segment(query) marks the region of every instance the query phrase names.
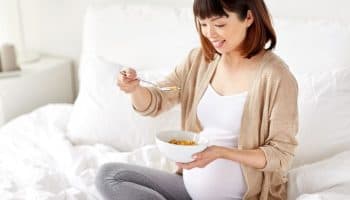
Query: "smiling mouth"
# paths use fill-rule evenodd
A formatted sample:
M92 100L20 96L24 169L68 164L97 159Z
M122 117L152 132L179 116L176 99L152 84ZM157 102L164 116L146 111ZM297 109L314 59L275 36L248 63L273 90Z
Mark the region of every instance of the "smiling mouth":
M225 42L225 40L220 40L222 41L212 41L212 43L215 48L219 48L222 47Z

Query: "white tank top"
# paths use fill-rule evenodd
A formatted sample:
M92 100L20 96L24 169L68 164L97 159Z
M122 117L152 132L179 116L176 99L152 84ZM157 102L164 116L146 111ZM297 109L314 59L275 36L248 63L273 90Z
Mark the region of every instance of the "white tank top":
M197 110L198 118L204 130L200 134L206 137L210 140L210 145L222 146L231 148L233 147L237 147L244 104L247 96L247 92L245 92L229 96L222 96L218 94L210 84L199 103ZM183 170L183 178L185 186L188 192L193 200L229 200L242 199L244 194L246 191L246 186L243 174L239 163L229 160L221 159L217 159L203 168L194 168L190 170Z

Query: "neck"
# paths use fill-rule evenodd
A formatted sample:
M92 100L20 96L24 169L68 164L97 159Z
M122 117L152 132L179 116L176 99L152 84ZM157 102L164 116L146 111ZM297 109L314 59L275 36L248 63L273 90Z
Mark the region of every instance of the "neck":
M233 51L231 52L227 52L229 53L222 54L222 64L227 67L230 68L238 68L249 59L243 57L240 53L240 52Z
M259 60L260 57L262 57L265 51L264 49L257 54L249 59L242 56L240 52L234 51L228 53L222 54L222 61L221 61L223 65L224 66L230 69L238 69L245 66L249 65Z

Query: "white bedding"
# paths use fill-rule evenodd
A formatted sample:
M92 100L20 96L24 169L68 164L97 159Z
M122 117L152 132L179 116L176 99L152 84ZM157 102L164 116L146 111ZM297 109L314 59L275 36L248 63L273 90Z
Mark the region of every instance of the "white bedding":
M51 104L38 109L28 114L20 116L0 129L0 195L1 199L17 200L21 199L32 200L78 200L101 199L94 186L94 179L97 168L105 162L126 162L169 171L175 171L175 165L162 157L155 145L144 146L131 152L119 152L108 146L100 144L94 145L73 145L66 138L66 127L73 105L65 104ZM339 200L350 199L350 177L348 173L350 162L347 158L350 156L350 151L346 151L331 158L291 170L289 189L293 194L289 194L290 199L307 200Z
M93 145L86 145L74 146L65 137L67 123L72 109L72 105L66 104L54 104L45 106L12 121L0 129L0 195L1 199L19 199L34 200L42 199L57 200L70 199L75 200L100 199L94 187L94 179L97 167L106 162L125 162L132 163L170 171L173 171L175 166L162 157L155 146L151 145L140 148L131 152L119 152L112 148L101 144Z

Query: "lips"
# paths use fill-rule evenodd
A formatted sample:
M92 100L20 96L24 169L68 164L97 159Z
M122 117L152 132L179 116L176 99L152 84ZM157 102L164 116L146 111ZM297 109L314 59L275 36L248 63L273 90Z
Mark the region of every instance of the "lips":
M217 41L211 41L214 47L217 48L221 48L223 45L225 41L226 40L221 40Z

